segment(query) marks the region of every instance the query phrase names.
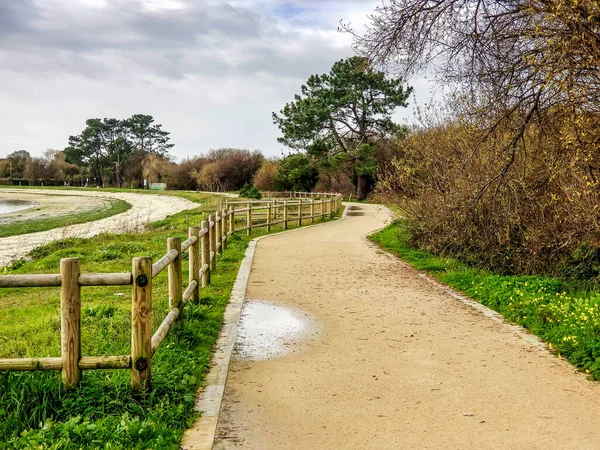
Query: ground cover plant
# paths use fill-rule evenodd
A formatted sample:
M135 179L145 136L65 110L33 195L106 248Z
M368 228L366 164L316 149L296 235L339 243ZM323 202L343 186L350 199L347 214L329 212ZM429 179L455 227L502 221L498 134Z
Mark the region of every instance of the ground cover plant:
M209 366L212 348L221 328L222 318L238 268L250 238L243 233L237 233L230 237L227 250L220 256L210 286L202 290L199 304L187 304L182 319L175 325L154 357L152 373L153 389L149 394L136 398L129 394L130 371L124 370L84 371L82 384L78 389L67 391L63 388L59 372L30 372L0 373L0 440L7 448L142 448L177 449L181 434L194 418L192 408L196 392ZM152 224L146 233L118 235L103 234L90 239L71 239L60 241L35 249L30 255L31 261L20 261L5 269L3 273L56 273L61 257L80 257L83 272L110 272L130 270L132 257L146 255L156 259L165 254L167 237L186 237L188 226L196 225L217 207L219 197L188 192L187 197L200 203L197 209L182 212ZM58 356L60 352L59 290L55 288L3 289L0 293L0 358ZM131 287L113 286L82 288L82 356L123 355L130 353ZM153 280L153 330L163 320L168 307L167 275L165 271ZM254 231L252 238L265 233L264 227ZM272 231L280 231L281 227L274 227Z
M55 228L84 223L103 219L126 211L130 209L132 205L125 201L117 199L106 199L107 206L103 208L77 213L51 217L34 219L29 218L26 220L15 220L9 223L3 223L0 227L0 238L5 237L49 230Z
M550 348L559 356L563 356L583 371L590 374L595 380L600 380L600 294L597 290L583 291L580 283L570 280L538 275L501 275L471 266L455 259L436 256L429 252L415 248L410 242L410 232L406 221L398 220L369 238L385 249L395 254L416 268L425 272L503 315L508 320L523 326L548 343Z

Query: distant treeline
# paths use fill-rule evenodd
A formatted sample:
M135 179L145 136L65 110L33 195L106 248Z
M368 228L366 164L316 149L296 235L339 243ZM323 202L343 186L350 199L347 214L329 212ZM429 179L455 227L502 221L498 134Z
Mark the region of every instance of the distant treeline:
M111 118L87 120L85 129L78 135L70 136L68 146L62 150L48 150L40 157L34 157L26 150L15 151L0 161L0 184L58 186L62 185L143 188L151 183L166 183L168 189L219 191L236 191L246 184L255 185L262 190L309 190L337 191L347 194L355 192L359 177L354 163L338 163L303 152L293 153L284 158L268 159L258 150L227 148L214 149L179 162L174 162L168 151L174 146L169 141L169 133L156 124L152 116L138 114L123 120ZM399 143L392 141L380 141L371 146L370 157L378 167L384 165L399 153ZM368 176L362 175L369 190L375 184L377 176L374 170Z

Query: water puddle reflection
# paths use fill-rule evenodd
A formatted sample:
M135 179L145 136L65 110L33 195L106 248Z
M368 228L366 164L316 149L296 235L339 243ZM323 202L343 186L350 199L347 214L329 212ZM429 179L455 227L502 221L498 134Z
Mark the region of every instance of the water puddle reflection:
M262 361L280 357L295 351L297 344L318 331L318 326L315 320L307 314L297 310L265 301L250 300L245 302L241 314L237 337L236 346L237 358L256 361Z

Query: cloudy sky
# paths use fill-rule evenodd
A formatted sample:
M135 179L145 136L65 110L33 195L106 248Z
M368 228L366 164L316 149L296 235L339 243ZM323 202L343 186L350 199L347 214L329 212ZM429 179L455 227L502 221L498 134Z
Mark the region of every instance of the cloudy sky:
M278 130L271 120L271 112L280 110L312 73L325 73L336 60L352 55L350 36L336 31L341 18L359 30L380 1L362 0L236 0L225 1L183 0L0 0L0 158L20 148L39 156L47 148L65 148L69 134L78 134L89 117L108 117L124 118L136 113L151 114L168 131L175 146L171 153L179 160L218 147L258 148L268 155L280 155L283 149L276 141ZM428 99L428 89L424 80L412 80L419 104ZM412 107L397 114L399 120L412 120Z

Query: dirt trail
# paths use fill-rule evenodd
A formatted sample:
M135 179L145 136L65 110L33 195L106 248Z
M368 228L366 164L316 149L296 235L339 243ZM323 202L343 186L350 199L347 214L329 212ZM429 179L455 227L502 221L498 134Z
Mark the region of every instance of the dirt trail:
M493 321L424 280L403 262L377 249L364 235L383 226L389 212L379 206L361 205L364 215L259 241L246 294L247 299L265 300L308 313L321 323L320 333L294 348L290 355L265 361L232 360L214 448L279 449L524 448L600 449L600 387L543 348L533 346L502 324Z
M198 205L183 198L161 195L64 190L20 190L2 189L2 193L13 192L22 199L26 199L26 194L31 195L31 201L41 201L41 195L64 196L64 203L73 202L74 198L81 197L85 203L86 196L90 203L94 204L94 198L114 198L126 201L131 204L132 208L125 212L100 220L58 228L46 231L15 236L0 238L0 266L4 266L15 260L24 256L35 247L60 239L71 237L90 237L102 233L122 233L140 231L147 223L159 220L183 210L196 208ZM82 202L78 198L78 203Z

